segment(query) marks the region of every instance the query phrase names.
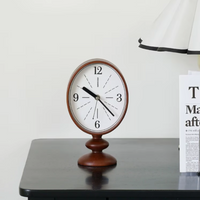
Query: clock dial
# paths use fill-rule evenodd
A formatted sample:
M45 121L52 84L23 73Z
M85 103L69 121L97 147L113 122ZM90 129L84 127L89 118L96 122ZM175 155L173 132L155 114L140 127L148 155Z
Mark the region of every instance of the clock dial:
M126 112L128 103L128 92L126 84L124 79L122 75L118 69L112 64L107 61L103 60L92 60L94 61L89 61L83 64L76 70L71 79L68 86L67 95L67 103L70 115L73 120L78 127L82 130L90 134L105 134L113 130L119 125L123 118Z

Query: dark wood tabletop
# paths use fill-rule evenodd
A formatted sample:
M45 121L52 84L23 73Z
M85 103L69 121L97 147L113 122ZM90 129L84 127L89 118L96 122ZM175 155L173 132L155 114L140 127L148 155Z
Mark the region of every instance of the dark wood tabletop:
M178 147L179 143L178 139L106 139L110 145L105 151L117 159L117 165L108 167L82 167L77 164L78 159L83 155L91 151L84 146L87 139L39 139L32 142L19 187L20 195L26 197L30 200L60 200L77 199L98 200L141 199L182 199L193 199L200 198L200 194L199 187L200 183L197 174L191 173L179 174L179 152Z

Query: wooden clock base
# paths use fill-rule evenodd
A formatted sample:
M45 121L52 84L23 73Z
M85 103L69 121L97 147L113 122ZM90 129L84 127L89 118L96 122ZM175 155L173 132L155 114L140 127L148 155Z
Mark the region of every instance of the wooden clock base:
M92 150L92 152L83 156L78 160L78 164L84 166L94 167L98 167L107 166L116 165L117 162L115 158L112 156L108 154L102 152L102 150L108 147L109 145L109 143L105 140L101 138L103 136L99 135L101 136L93 136L93 138L87 142L85 143L86 147Z

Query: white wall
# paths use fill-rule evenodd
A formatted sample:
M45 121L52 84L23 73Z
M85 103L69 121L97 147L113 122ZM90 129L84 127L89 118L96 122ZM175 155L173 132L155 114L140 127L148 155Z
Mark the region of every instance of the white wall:
M196 56L187 56L178 54L153 52L140 49L137 41L152 23L170 0L87 0L83 1L77 0L32 0L0 0L0 7L0 127L0 200L17 200L26 199L18 195L18 186L32 138L76 138L91 137L76 128L68 114L65 98L68 81L74 69L83 62L92 58L103 58L109 60L119 67L127 81L130 95L130 101L127 114L121 125L112 133L105 136L114 138L133 137L147 138L152 137L173 138L178 137L178 75L186 74L188 70L198 70Z

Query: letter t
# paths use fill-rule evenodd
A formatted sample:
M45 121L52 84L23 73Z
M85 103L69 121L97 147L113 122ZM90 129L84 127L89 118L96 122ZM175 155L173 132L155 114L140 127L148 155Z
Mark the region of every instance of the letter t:
M192 98L196 98L196 94L195 96L196 92L195 94L195 89L198 89L199 91L199 87L195 86L191 86L193 87L189 87L188 91L189 90L192 88Z

